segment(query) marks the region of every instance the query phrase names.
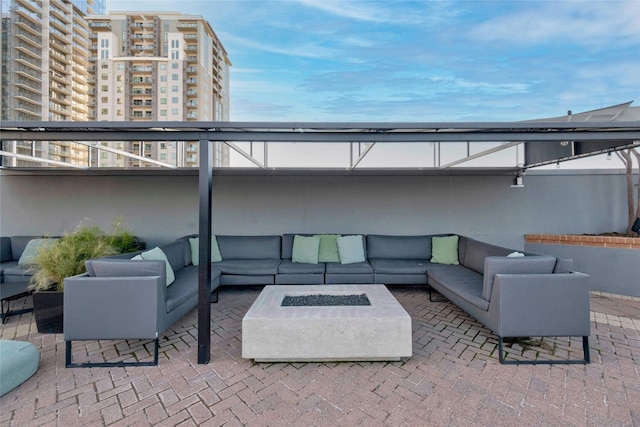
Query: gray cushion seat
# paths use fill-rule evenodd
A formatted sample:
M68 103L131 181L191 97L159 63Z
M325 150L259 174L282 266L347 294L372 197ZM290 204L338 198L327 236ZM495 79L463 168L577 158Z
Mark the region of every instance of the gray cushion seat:
M280 264L278 268L278 274L325 274L325 263L312 264L304 263L297 263L290 260L283 260Z
M424 260L416 260L410 259L406 260L392 259L371 259L369 262L377 274L426 274L428 269L432 264Z
M247 260L237 259L223 260L223 261L212 263L212 267L219 270L224 274L235 275L273 275L277 274L279 265L282 262L278 259L253 259L249 261Z
M482 297L483 287L483 275L482 275L460 265L451 265L449 266L442 266L429 271L428 275L429 283L434 283L447 284L449 290L460 298L476 306L482 310L488 310L490 302Z

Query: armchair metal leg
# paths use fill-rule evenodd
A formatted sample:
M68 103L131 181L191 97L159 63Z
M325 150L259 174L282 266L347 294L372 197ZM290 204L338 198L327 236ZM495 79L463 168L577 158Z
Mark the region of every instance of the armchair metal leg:
M498 344L499 356L499 360L501 364L509 365L530 364L528 365L545 364L590 364L590 356L588 342L588 336L582 336L583 343L583 347L584 359L564 360L557 360L559 361L551 360L529 361L511 360L507 361L504 357L503 346L503 337L499 336Z
M65 341L65 365L67 368L104 367L125 367L134 366L138 367L149 366L155 366L158 364L159 348L159 338L154 339L154 357L153 362L103 362L93 363L89 362L85 363L72 363L72 341Z

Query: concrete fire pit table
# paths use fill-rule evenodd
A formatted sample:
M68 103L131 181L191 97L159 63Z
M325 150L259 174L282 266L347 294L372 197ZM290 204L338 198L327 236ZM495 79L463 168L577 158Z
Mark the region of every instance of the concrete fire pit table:
M412 356L412 331L411 318L384 285L333 285L294 285L266 286L244 317L242 323L242 356L259 362L308 361L356 361L397 360ZM291 306L281 306L286 296L294 297L314 295L358 295L365 294L371 305Z

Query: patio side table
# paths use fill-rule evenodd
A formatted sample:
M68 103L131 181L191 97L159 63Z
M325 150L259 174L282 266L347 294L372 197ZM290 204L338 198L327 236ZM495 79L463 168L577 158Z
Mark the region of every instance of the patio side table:
M0 283L0 308L2 323L6 323L8 317L11 316L33 311L33 308L15 310L11 310L10 307L11 302L15 300L28 295L32 292L29 288L29 281L22 281L18 282Z

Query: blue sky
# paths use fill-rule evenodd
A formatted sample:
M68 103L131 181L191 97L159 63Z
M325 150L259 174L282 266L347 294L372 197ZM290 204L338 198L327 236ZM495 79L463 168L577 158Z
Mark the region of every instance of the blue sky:
M318 0L280 1L108 1L107 11L173 11L201 15L210 22L227 51L231 62L231 121L512 121L564 115L569 109L579 112L635 100L634 106L640 105L640 1L386 1L348 1Z

